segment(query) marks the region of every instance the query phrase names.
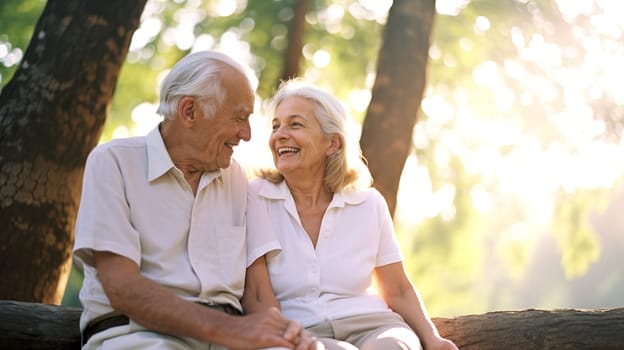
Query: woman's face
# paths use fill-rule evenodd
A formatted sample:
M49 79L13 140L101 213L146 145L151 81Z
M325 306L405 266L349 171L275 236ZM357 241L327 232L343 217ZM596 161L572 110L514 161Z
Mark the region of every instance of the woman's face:
M298 178L324 177L324 166L325 158L335 151L331 138L323 134L318 120L314 114L314 103L310 100L301 97L293 96L285 99L277 106L272 123L272 133L269 140L269 145L273 155L274 164L281 173L288 179L289 175L297 174Z

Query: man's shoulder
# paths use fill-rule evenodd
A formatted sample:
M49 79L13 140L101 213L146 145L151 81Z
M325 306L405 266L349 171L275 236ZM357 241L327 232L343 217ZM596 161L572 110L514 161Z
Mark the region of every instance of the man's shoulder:
M92 152L93 153L112 151L119 149L128 148L142 148L146 147L146 136L135 136L137 137L120 138L111 140L100 144L95 147Z

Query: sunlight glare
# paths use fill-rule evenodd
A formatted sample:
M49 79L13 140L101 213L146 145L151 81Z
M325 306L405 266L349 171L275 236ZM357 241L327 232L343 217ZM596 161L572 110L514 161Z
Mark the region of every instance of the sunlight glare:
M200 34L196 39L194 43L193 44L192 52L194 52L212 49L215 45L216 44L215 40L213 36L208 34Z
M582 14L588 14L592 12L593 0L555 0L555 2L558 7L560 11L567 19L572 20Z
M479 213L486 214L492 209L492 196L490 192L486 190L485 186L481 184L477 184L470 189L470 196L472 203L473 208L479 212Z
M205 16L202 11L194 8L176 10L174 17L177 23L175 30L175 42L177 47L182 50L187 50L191 48L195 40L195 27Z
M125 138L131 136L130 132L126 126L117 126L113 131L112 135L112 139Z
M331 60L331 56L330 53L322 49L320 49L315 52L312 59L313 62L316 67L321 68L328 66Z
M476 84L483 86L488 87L492 89L497 90L504 85L499 69L498 64L493 61L489 60L480 64L480 65L473 69L473 79Z
M476 19L475 24L473 29L476 34L483 34L489 30L490 28L490 22L488 18L483 16L478 16Z
M138 136L142 136L146 135L163 120L162 116L158 115L156 112L158 105L150 103L144 102L135 107L132 111L131 117L135 125L132 131L132 134Z
M236 12L237 8L237 0L221 0L216 4L215 11L218 16L222 17L226 17L230 16Z
M370 90L366 89L354 89L349 92L348 97L349 105L354 111L359 112L365 112L367 109L371 98L371 94Z
M442 96L438 95L434 95L432 96L428 96L423 99L421 103L421 107L424 113L427 115L428 119L440 125L447 124L454 116L454 109L452 105L445 100Z
M539 34L534 34L532 37L528 47L519 49L519 56L524 60L538 64L542 69L547 70L553 67L557 67L561 66L562 60L562 51L558 46L546 43L544 37Z
M319 11L318 17L319 21L325 26L328 32L334 34L340 32L343 16L344 18L345 11L344 6L336 4L332 4L323 11Z
M411 154L406 160L402 173L399 188L397 195L397 202L395 216L397 221L409 224L415 224L420 222L425 219L434 217L440 214L439 208L433 205L434 200L432 186L427 167L418 164L417 158Z
M371 12L378 23L382 24L386 23L387 18L389 10L392 5L392 0L358 0L359 4L365 9Z
M162 29L162 23L160 19L153 17L148 18L142 22L137 30L133 34L129 50L131 51L135 51L140 49L150 42L159 34Z
M439 0L435 2L435 4L437 13L441 15L456 16L470 3L470 0Z

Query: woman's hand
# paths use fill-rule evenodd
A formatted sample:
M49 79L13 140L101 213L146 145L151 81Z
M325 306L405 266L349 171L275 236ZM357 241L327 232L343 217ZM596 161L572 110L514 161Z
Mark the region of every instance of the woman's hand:
M437 337L432 340L429 343L425 344L425 350L458 350L458 347L451 341L447 339L439 337Z

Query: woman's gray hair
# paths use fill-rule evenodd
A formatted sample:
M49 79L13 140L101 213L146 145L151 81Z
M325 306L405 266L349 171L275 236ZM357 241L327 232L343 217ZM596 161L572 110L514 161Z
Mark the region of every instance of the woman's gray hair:
M226 92L221 81L221 73L226 65L234 68L246 77L252 87L249 70L225 54L214 51L199 51L188 55L181 59L171 70L162 82L160 90L160 102L157 112L166 119L175 119L179 102L183 97L196 97L200 103L204 113L208 117L212 117L226 98Z
M316 86L304 83L296 78L282 83L272 100L269 109L270 115L274 115L277 108L285 99L292 97L300 97L311 101L314 105L313 112L319 123L323 134L327 136L335 135L339 137L340 148L325 159L325 174L324 183L327 189L332 192L340 192L346 189L356 189L364 187L370 187L372 183L372 178L367 167L358 142L348 137L347 124L350 120L350 116L339 100L328 92ZM275 183L279 183L284 179L277 169L267 169L259 171L259 176Z

